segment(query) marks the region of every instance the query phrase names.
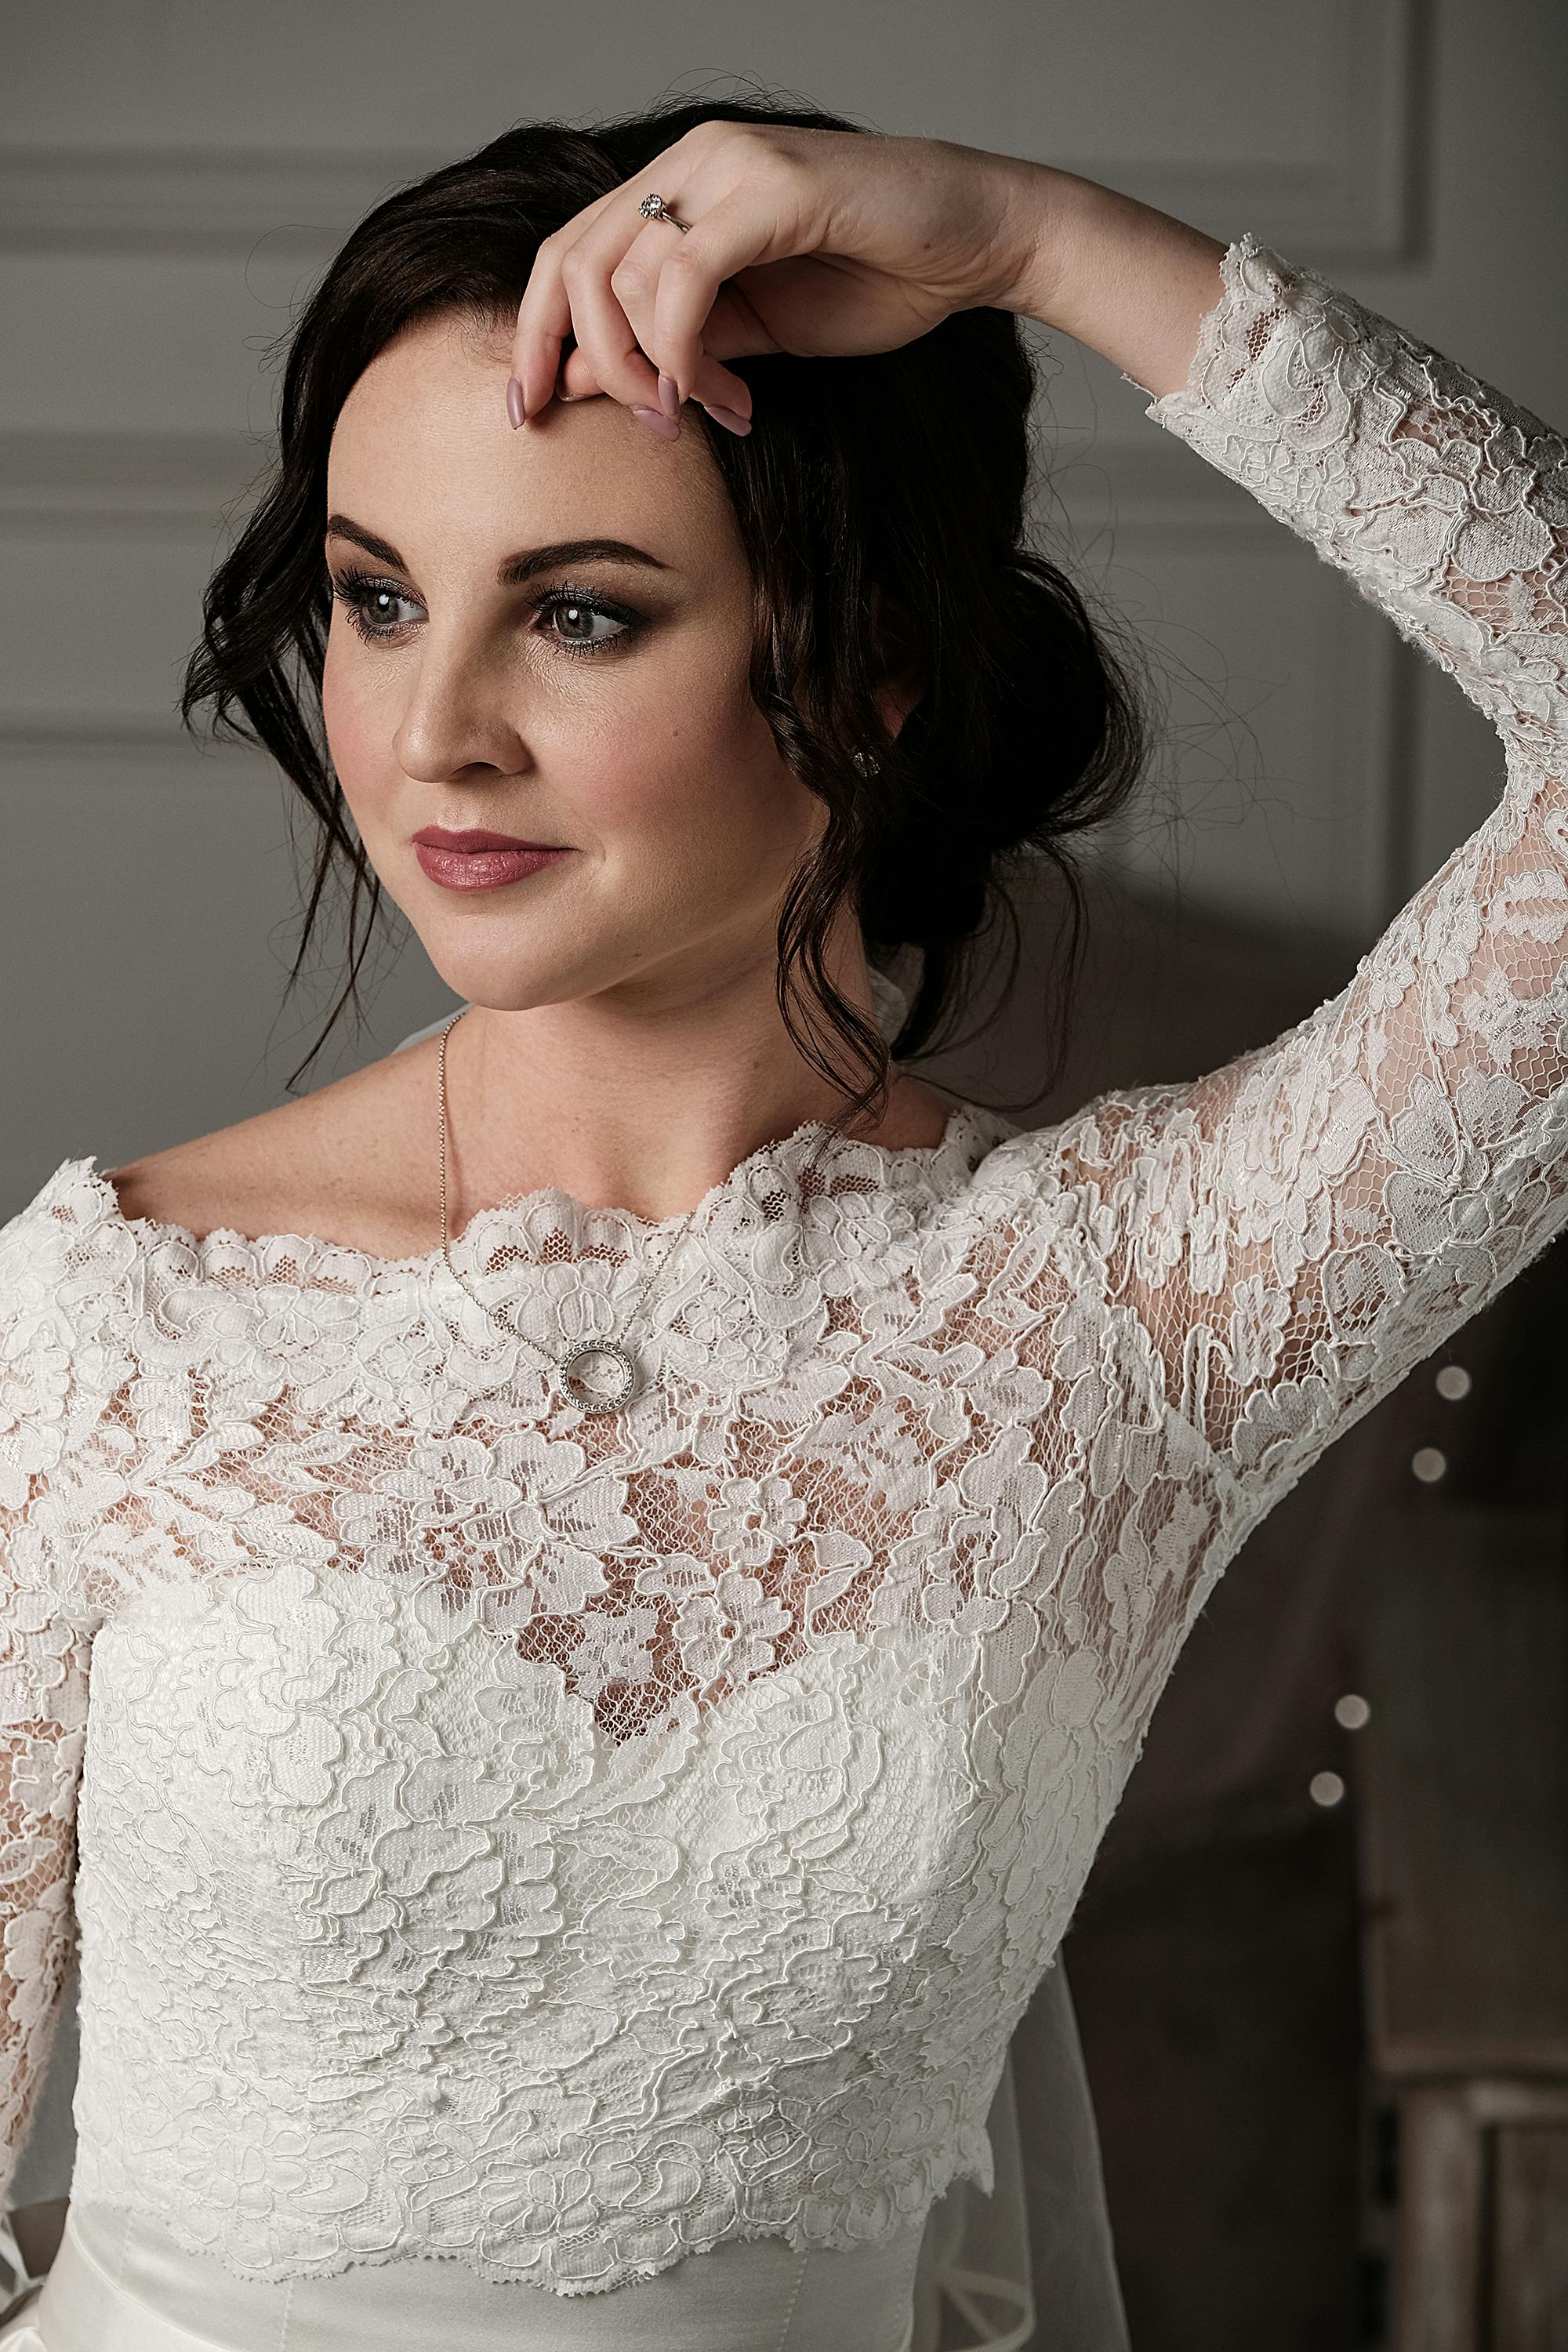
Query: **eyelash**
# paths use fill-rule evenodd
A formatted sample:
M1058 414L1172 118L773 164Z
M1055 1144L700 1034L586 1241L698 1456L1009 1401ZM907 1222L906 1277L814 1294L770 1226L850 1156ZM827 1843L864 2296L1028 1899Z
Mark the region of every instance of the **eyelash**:
M640 628L642 617L625 607L565 586L545 593L534 602L535 615L544 615L562 609L574 608L623 624L617 635L595 641L572 641L557 635L552 640L558 649L572 656L596 656L628 643ZM395 581L351 569L332 577L333 598L342 604L351 625L366 644L388 643L397 635L397 626L381 629L371 625L367 613L371 596L381 593L404 601L417 602Z

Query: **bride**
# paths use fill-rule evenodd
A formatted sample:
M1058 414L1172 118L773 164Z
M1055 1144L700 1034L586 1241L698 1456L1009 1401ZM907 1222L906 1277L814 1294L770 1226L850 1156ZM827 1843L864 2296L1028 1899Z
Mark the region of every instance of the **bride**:
M937 2342L926 2222L945 2193L997 2180L988 2122L1016 2022L1047 1972L1184 1637L1226 1562L1318 1455L1539 1252L1565 1221L1568 452L1534 417L1247 233L1229 245L1072 173L942 142L864 135L834 117L715 102L584 130L531 124L387 200L351 235L294 332L271 484L213 585L185 697L274 755L320 831L315 906L341 862L361 912L392 898L464 1006L429 1038L253 1120L110 1171L69 1159L0 1234L7 1633L6 2148L20 2149L78 1936L82 2033L70 2213L57 2262L0 2333L5 2352L360 2345L893 2352ZM1114 811L1139 780L1145 735L1132 668L1068 578L1025 546L1031 381L1020 317L1083 340L1149 394L1149 413L1340 567L1495 720L1507 754L1497 810L1403 911L1339 995L1276 1043L1193 1081L1106 1095L1044 1130L944 1095L909 1067L965 1002L974 948L1013 880ZM974 2258L947 2250L940 2280L980 2341L1022 2346L1031 2316L988 2315Z

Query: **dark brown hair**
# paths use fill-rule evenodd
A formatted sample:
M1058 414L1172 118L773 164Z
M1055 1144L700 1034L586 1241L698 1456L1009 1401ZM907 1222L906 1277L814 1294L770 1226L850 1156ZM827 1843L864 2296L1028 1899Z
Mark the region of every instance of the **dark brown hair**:
M941 1047L969 992L977 948L998 916L1012 934L1011 987L1021 949L1008 884L1048 863L1066 885L1069 918L1063 1013L1079 957L1084 903L1071 839L1116 812L1140 779L1148 732L1134 673L1065 572L1023 544L1031 471L1032 359L1013 315L975 308L887 354L826 360L778 354L731 362L757 394L754 431L737 439L693 405L731 499L756 591L750 688L788 765L828 811L820 842L791 882L778 923L778 1003L797 1048L847 1097L835 1129L885 1105L889 1048L829 981L823 952L844 899L857 907L869 960L884 968L918 950L918 980L890 1055L902 1061ZM268 751L316 820L313 874L290 984L299 977L329 881L347 868L349 970L307 1068L352 999L383 899L380 883L351 830L321 726L321 688L331 595L323 553L328 450L342 402L371 361L405 328L443 313L510 326L541 240L702 121L716 119L855 131L844 118L757 101L679 101L584 129L551 121L524 124L389 197L360 222L328 268L288 339L276 462L237 544L211 578L180 704L183 720L210 701L214 726ZM895 738L883 726L874 697L888 667L919 679L921 694ZM867 627L875 594L900 634L897 665ZM1059 1075L1068 1039L1060 1024L1047 1087Z

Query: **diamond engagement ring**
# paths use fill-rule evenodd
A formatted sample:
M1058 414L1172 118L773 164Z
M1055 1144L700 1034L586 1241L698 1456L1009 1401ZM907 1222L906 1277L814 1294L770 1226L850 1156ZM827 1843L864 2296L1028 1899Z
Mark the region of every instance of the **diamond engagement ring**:
M640 201L637 211L647 219L662 219L685 233L691 226L682 220L668 209L662 196L650 193Z

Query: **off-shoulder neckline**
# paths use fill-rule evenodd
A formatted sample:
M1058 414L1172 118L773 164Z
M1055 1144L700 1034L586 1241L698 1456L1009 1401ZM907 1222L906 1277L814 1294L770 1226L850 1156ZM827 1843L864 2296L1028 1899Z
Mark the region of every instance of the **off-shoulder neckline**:
M953 1101L938 1142L895 1148L829 1134L825 1122L814 1119L752 1151L704 1194L690 1215L651 1220L620 1207L589 1207L558 1186L536 1187L479 1208L449 1242L453 1255L468 1265L480 1241L491 1251L499 1244L498 1228L520 1229L541 1212L552 1212L568 1229L586 1234L612 1230L636 1249L687 1228L693 1235L714 1223L728 1202L740 1199L764 1171L773 1169L793 1183L817 1138L823 1139L819 1166L837 1180L832 1190L868 1191L884 1197L939 1194L974 1173L976 1144L987 1150L1011 1130L1004 1116L963 1100ZM179 1245L205 1265L219 1256L231 1264L249 1258L258 1269L288 1261L304 1270L325 1266L357 1269L369 1281L420 1280L443 1265L442 1246L398 1258L386 1258L351 1244L308 1233L280 1231L251 1235L223 1226L202 1234L177 1221L128 1216L95 1153L62 1164L50 1186L79 1173L100 1206L104 1220L150 1248Z

